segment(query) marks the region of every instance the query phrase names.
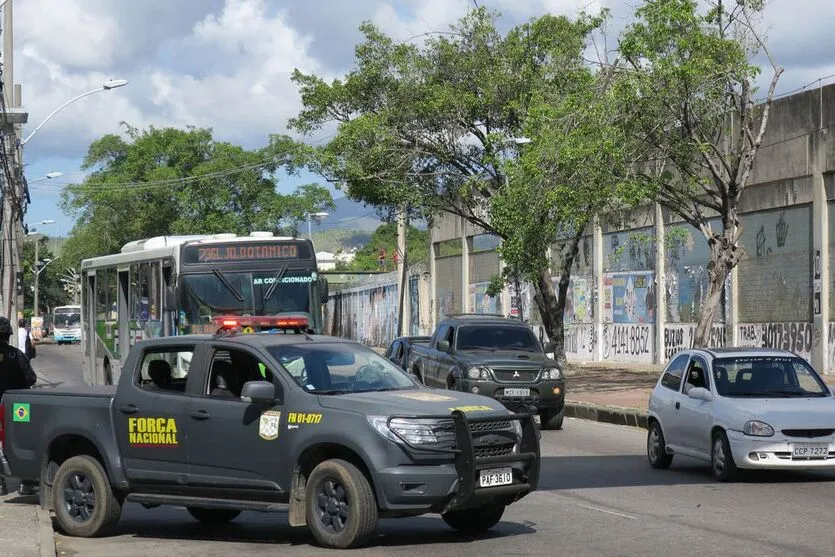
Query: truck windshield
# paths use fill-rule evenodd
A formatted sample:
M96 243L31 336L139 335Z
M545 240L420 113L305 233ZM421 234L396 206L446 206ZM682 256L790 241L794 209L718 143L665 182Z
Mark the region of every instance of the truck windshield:
M317 272L309 270L301 271L296 270L285 272L268 298L266 294L275 280L277 271L239 272L226 271L214 273L182 275L180 282L180 300L181 318L192 324L209 322L214 315L273 315L289 312L311 314L315 304L314 294L317 278Z
M370 349L359 344L345 343L318 343L314 345L281 345L269 347L269 352L288 372L298 384L308 392L319 394L333 395L356 392L373 392L412 389L417 387L414 381L401 369Z
M459 327L457 334L457 350L501 350L538 352L542 349L532 331L528 327L495 325L468 325Z

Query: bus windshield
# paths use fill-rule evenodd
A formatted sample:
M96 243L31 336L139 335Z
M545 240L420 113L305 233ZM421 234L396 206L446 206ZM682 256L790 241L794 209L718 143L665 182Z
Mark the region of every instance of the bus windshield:
M274 287L277 271L242 272L217 270L213 273L187 274L180 278L180 318L191 324L208 323L214 315L275 315L287 312L313 314L315 307L314 289L317 279L317 272L309 270L295 270L285 272Z
M81 316L79 310L66 310L61 312L55 311L53 319L53 328L71 328L80 326Z

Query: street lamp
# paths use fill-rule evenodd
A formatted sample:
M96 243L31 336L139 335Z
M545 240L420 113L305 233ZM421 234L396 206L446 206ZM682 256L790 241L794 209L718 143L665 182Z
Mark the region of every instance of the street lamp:
M26 235L35 237L35 243L34 266L32 270L34 274L33 313L33 317L37 317L39 309L39 274L55 259L44 259L45 263L43 266L39 266L39 241L41 234L35 229L34 229ZM55 224L55 219L46 219L36 224L45 225Z
M46 123L59 112L69 105L89 95L99 92L111 90L125 85L129 82L126 80L109 80L100 87L96 89L86 92L71 99L58 107L43 120L26 138L21 141L21 146L25 145L39 130Z
M51 172L39 178L32 180L28 182L30 184L44 180L58 178L64 174L61 172ZM48 224L55 223L53 221Z
M520 282L518 272L514 272L515 303L518 313L520 321L524 321L524 317L522 305ZM514 137L505 139L502 143L503 145L514 144L519 146L531 143L531 139L523 136L521 137ZM509 179L507 173L504 174L506 188L509 184Z
M318 212L314 213L307 213L308 231L308 236L312 241L312 235L311 218L316 218L317 224L321 223L321 220L329 216L329 213L325 212Z

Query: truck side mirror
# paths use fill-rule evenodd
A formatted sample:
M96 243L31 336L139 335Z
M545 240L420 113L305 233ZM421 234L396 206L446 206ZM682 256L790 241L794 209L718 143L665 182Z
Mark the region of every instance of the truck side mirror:
M318 283L320 300L322 303L326 303L328 301L329 293L329 286L328 282L325 277L320 278Z
M241 398L248 402L259 404L270 404L276 401L276 396L275 387L271 382L265 381L247 381L242 388Z
M449 352L450 350L450 342L447 340L440 340L437 344L437 349L440 351L445 352Z

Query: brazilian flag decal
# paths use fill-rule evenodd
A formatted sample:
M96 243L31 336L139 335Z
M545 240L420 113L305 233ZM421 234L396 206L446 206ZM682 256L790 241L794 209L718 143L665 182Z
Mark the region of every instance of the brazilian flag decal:
M15 403L13 406L13 422L30 422L30 405L27 403Z

